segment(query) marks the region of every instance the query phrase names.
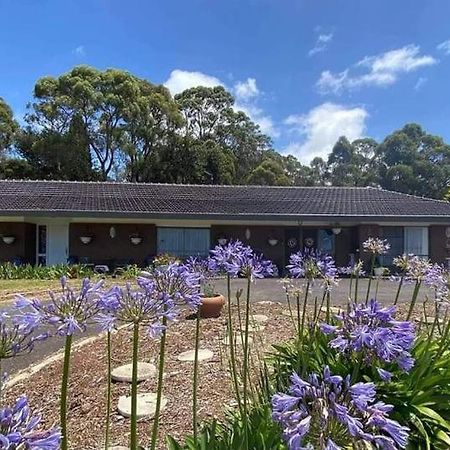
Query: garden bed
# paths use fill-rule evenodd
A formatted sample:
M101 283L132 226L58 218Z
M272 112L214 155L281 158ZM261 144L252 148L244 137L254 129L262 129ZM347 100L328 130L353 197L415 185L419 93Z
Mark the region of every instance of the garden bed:
M74 351L72 360L68 422L70 437L70 448L77 450L97 449L102 447L105 425L106 372L105 339L100 339ZM170 434L177 437L192 433L192 377L193 363L178 361L176 357L182 352L192 349L195 330L195 320L183 320L169 328L167 342L167 358L164 394L169 401L162 414L159 435L159 448L165 448L165 435ZM201 326L202 334L201 347L211 349L214 353L214 358L200 363L198 420L214 417L223 417L224 409L234 404L228 371L226 347L222 342L226 334L226 310L219 319L202 319ZM9 402L24 392L29 393L30 404L43 413L46 425L58 424L59 382L61 378L62 362L58 360L25 380L11 387L5 394ZM252 349L253 356L257 347L260 352L269 349L271 344L288 339L293 334L291 318L284 313L286 305L264 302L252 304L252 313L270 316L265 329L256 334ZM125 383L113 383L113 411L111 425L112 438L111 443L117 445L128 445L129 421L118 414L116 408L119 396L130 394L130 385ZM123 329L113 335L113 368L131 362L131 331ZM158 352L158 342L141 335L140 360L155 363ZM139 434L142 444L148 445L152 421L144 419L139 422ZM139 392L155 392L156 379L139 383Z

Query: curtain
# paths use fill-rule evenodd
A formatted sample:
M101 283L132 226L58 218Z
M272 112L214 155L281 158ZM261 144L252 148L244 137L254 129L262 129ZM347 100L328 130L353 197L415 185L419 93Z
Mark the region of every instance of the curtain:
M421 256L428 256L428 227L405 227L404 232L404 243L405 253L410 254Z

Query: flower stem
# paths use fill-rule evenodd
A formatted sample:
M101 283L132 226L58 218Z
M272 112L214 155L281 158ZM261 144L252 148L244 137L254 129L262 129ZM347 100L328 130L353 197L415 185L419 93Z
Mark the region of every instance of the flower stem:
M368 304L371 286L373 271L374 271L375 259L375 254L372 254L371 261L369 276L368 284L367 289L365 302L366 306Z
M249 335L250 304L251 277L249 276L247 280L246 312L245 319L244 351L243 370L243 401L244 415L243 419L244 425L244 449L248 449L248 394L247 390L248 390L249 353L248 349Z
M302 337L303 335L306 315L307 303L310 285L310 280L308 279L305 290L305 295L304 299L302 316L301 321L301 326L300 333Z
M409 321L415 306L419 292L421 284L421 281L417 280L415 285L410 306L406 320Z
M200 315L201 314L197 313L196 318L195 344L194 364L193 383L193 409L192 411L193 429L194 440L197 445L197 402L198 380L198 354L199 350L200 330Z
M62 438L61 443L61 450L68 450L67 419L67 408L68 386L70 367L70 360L72 340L72 335L67 335L65 339L65 345L63 366L63 370L61 388L60 411L60 422Z
M105 450L108 450L109 446L110 434L110 425L111 403L111 333L109 330L107 333L107 388L106 411L106 416L105 439Z
M139 334L139 323L134 323L133 328L133 342L132 365L132 373L131 396L131 412L130 435L130 446L131 450L138 450L137 421L137 382L138 360Z
M400 279L396 295L394 302L394 304L395 306L398 302L399 298L403 283L404 279L404 275L402 275Z
M241 400L239 391L239 387L237 375L237 370L235 352L233 330L232 316L231 309L231 279L229 275L227 275L227 292L228 314L228 330L230 353L231 365L231 369L233 381L236 397L238 404L239 408L242 412L241 408L242 408Z
M165 357L166 343L166 332L167 318L163 315L162 324L164 328L161 336L160 345L159 365L158 370L158 377L157 394L154 419L151 438L151 443L150 450L155 450L156 449L158 433L159 422L161 406L163 386L164 368Z

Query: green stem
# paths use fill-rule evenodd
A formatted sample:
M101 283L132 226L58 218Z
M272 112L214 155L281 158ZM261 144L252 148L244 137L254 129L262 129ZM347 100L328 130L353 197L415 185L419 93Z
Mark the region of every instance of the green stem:
M194 365L193 382L193 409L192 411L193 429L194 440L197 445L197 401L198 379L198 354L199 350L200 330L200 315L201 314L197 313L196 318L195 343Z
M366 305L368 304L371 286L373 270L374 270L375 260L375 255L373 254L371 259L371 263L369 275L368 285L366 295L365 303Z
M412 299L410 305L410 306L406 320L409 321L415 306L419 292L421 284L421 281L417 280L414 289Z
M305 295L304 299L302 316L301 323L301 336L303 336L305 322L306 316L306 310L308 295L309 294L310 280L308 279L306 286Z
M358 293L359 277L359 272L356 276L355 281L355 296L354 300L356 304L358 301Z
M246 310L245 323L244 348L243 375L243 401L244 415L243 419L244 423L244 449L248 449L248 400L247 402L248 394L248 383L249 357L248 346L249 330L250 308L250 301L251 279L252 278L248 277L247 284Z
M232 317L231 304L231 279L229 275L227 275L227 292L228 314L228 332L229 340L231 369L234 387L236 397L240 411L242 412L241 398L240 398L238 378L237 377L237 367L236 362L234 342L233 329Z
M131 450L138 450L137 421L137 383L138 361L139 333L139 323L135 322L133 326L133 342L132 365L132 372L131 395L131 406L130 439L130 446Z
M300 294L298 291L296 295L297 311L297 332L299 337L300 337L301 327L301 322L300 303Z
M158 374L157 395L156 400L154 420L152 429L151 440L151 444L150 449L155 450L157 443L160 414L161 407L163 386L164 368L166 345L166 332L167 318L163 315L162 324L164 328L161 336L159 353Z
M403 283L404 279L404 275L402 275L400 279L396 295L394 302L394 304L395 306L398 302L399 298Z
M353 273L350 274L349 289L349 299L351 299L352 293L353 276Z
M327 290L326 295L326 320L328 324L330 321L330 313L331 303L330 294L329 290Z
M72 341L72 335L67 335L65 339L65 345L63 366L63 370L61 388L60 411L60 422L62 438L61 445L61 450L68 450L67 419L67 411L68 389L68 385L70 369L70 360Z
M108 450L109 446L110 436L110 425L111 403L111 333L109 330L107 333L107 384L106 415L106 419L105 442L105 450Z

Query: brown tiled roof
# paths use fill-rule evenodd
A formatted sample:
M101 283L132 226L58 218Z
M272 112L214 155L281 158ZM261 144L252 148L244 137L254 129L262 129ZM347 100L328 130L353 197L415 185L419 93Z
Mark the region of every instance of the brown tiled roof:
M27 215L127 217L211 217L230 218L251 217L255 219L292 219L299 220L326 217L349 217L403 218L411 220L419 218L437 218L450 221L450 203L373 188L319 187L269 187L245 186L190 185L96 182L24 181L4 181L0 182L0 215Z

